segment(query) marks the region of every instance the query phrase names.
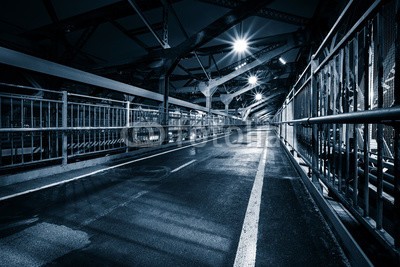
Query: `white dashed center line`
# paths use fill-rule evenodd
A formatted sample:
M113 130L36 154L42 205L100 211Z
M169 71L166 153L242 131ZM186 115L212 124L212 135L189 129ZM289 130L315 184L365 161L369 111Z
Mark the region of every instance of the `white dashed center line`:
M184 164L177 168L176 168L170 172L172 173L176 172L185 167L195 162L197 160L193 159L195 160L192 160Z

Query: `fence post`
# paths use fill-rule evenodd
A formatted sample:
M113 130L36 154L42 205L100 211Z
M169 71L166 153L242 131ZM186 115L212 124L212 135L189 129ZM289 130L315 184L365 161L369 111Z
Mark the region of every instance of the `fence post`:
M68 96L67 91L62 91L62 165L66 165L68 160L68 140L67 131L68 123L67 125L68 103Z
M126 134L125 138L128 139L129 129L128 127L130 127L130 102L128 101L126 101L126 125L127 129L126 130ZM129 144L128 140L125 140L126 148L126 152L129 152L129 147L128 143Z
M400 123L395 124L394 139L394 177L395 177L394 184L394 209L393 207L394 215L394 226L395 231L394 236L395 246L399 251L400 247ZM396 0L396 30L395 53L395 61L397 73L395 73L394 88L394 106L400 106L400 77L399 73L400 63L400 7L400 0Z
M312 181L318 190L323 191L320 182L319 184L318 162L319 154L318 125L313 123L312 128ZM316 78L314 76L314 72L317 67L318 63L314 56L313 56L311 60L311 98L311 117L318 117L318 90L316 82Z

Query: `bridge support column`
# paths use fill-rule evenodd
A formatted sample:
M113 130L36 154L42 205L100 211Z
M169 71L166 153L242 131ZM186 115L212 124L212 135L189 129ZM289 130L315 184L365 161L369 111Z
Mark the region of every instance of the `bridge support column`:
M159 90L162 95L163 93L163 101L161 111L161 118L162 132L160 138L164 139L163 140L159 140L164 144L169 142L168 130L169 116L169 77L166 75L164 75L160 77L159 84Z

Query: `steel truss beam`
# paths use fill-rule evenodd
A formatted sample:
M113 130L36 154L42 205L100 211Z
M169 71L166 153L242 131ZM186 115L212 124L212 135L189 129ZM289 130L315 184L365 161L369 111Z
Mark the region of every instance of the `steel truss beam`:
M286 94L283 92L279 92L281 93L270 94L272 95L267 96L261 100L252 104L248 106L242 110L243 118L243 120L246 120L249 115L254 111L259 109L264 106L268 104L270 100L278 96Z
M254 85L249 85L231 94L221 94L220 97L221 101L225 104L229 104L234 98L251 90L260 85L258 84Z
M143 22L149 30L153 35L159 44L165 49L170 48L169 44L167 43L161 38L158 35L152 27L150 23L146 18L140 9L140 7L132 0L127 0L128 2L132 7Z
M0 63L45 74L78 82L108 89L128 94L142 97L162 102L164 97L162 94L153 92L134 86L126 84L113 80L90 73L52 62L15 51L6 48L0 47ZM204 107L178 99L170 97L169 99L169 103L175 105L197 110L206 111L210 111L205 107ZM211 110L212 113L220 115L226 115L222 112Z
M33 30L27 31L23 36L35 39L43 39L50 38L57 33L63 34L67 32L72 32L81 30L93 26L95 26L117 20L134 14L130 5L127 1L121 1L108 5L83 13L70 17L61 20L56 23L49 24ZM142 11L148 11L162 6L159 0L146 0L144 4L139 5ZM173 2L178 2L182 0L170 0Z
M305 25L310 20L306 18L283 12L268 8L265 7L260 9L255 13L258 16L277 21L279 21L291 24L300 25ZM244 1L232 0L202 0L200 1L204 2L224 7L229 8L235 8L240 5Z
M155 51L125 66L131 66L137 64L147 63L155 58L159 59L159 58L163 59L164 65L164 69L167 70L167 75L171 74L179 62L181 58L194 51L229 29L233 26L254 14L258 10L274 0L250 0L243 3L236 8L231 10L198 32L194 34L178 45L170 49L158 51Z
M280 43L273 45L268 48L269 51L264 54L257 59L234 71L218 79L213 79L207 82L200 82L198 86L193 87L185 87L175 90L179 93L190 93L195 92L204 87L209 88L214 88L223 84L262 64L263 64L272 59L292 49L294 43L291 39L287 44Z

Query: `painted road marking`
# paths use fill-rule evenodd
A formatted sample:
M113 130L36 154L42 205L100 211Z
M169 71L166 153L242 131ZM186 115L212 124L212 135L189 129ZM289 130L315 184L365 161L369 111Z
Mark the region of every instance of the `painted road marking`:
M266 161L267 149L267 145L268 135L265 140L265 145L261 156L256 175L249 200L242 229L235 259L234 267L251 266L255 266L257 244L258 228L262 192L265 169Z
M166 154L191 147L192 147L205 143L213 141L218 139L225 138L225 134L224 136L218 137L198 143L185 146L162 152L156 154L141 158L126 162L105 168L98 170L85 174L69 179L58 182L53 183L40 187L25 191L6 196L0 198L0 201L2 201L16 197L39 191L41 190L50 188L56 186L61 185L77 180L93 175L99 173L112 169L124 166L133 163L156 157L162 155Z
M173 170L170 172L172 173L176 172L185 167L195 162L196 161L198 160L193 159L195 160L192 160L188 162Z

